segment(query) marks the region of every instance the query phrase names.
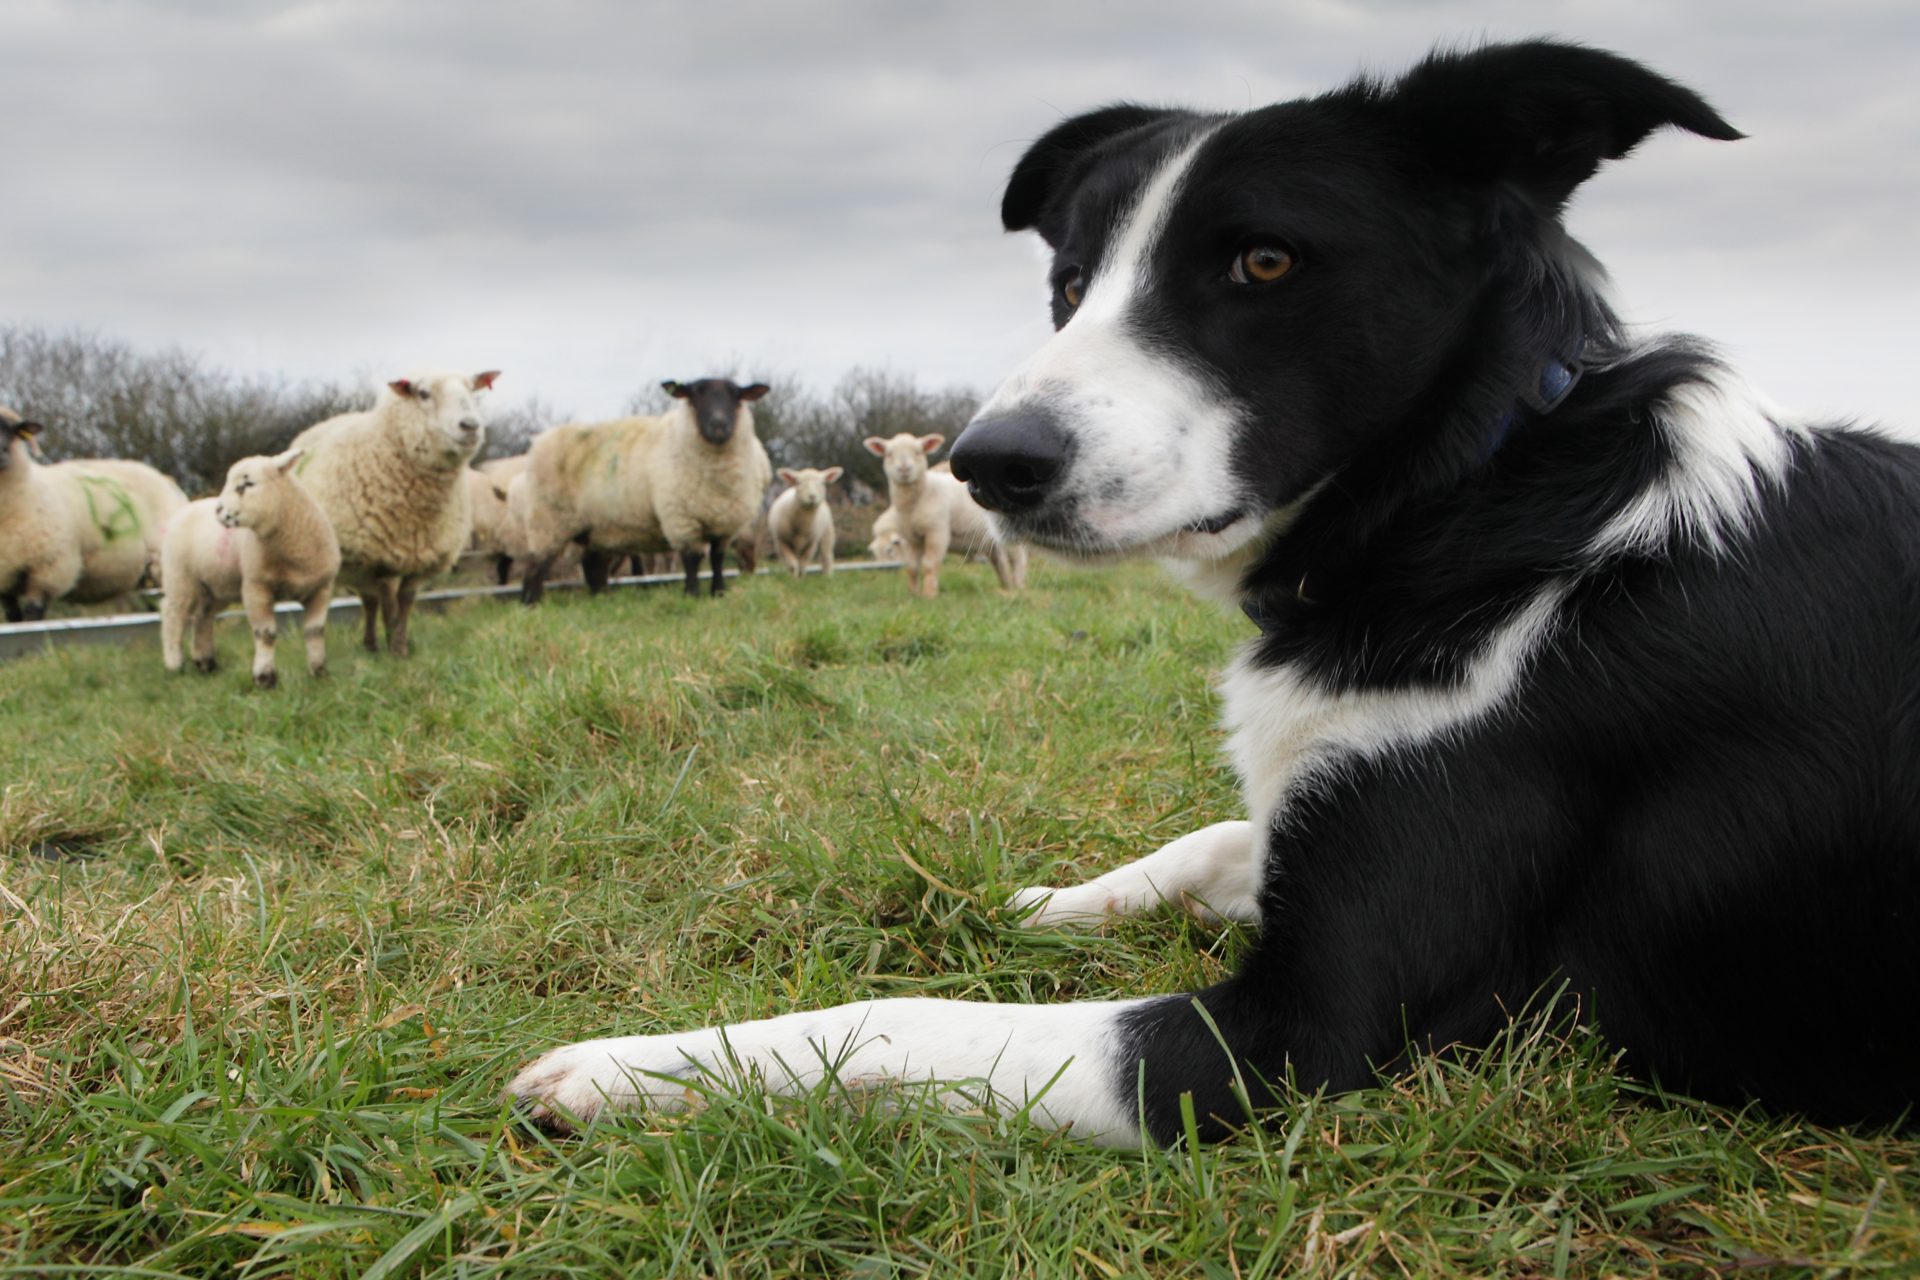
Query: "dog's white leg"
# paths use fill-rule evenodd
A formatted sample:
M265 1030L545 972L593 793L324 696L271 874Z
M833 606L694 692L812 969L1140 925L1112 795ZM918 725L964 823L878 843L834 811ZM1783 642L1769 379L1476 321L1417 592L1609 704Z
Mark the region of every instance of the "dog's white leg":
M1023 922L1030 926L1095 925L1113 915L1141 913L1173 900L1207 924L1227 920L1256 923L1261 919L1259 896L1264 878L1263 846L1251 821L1221 822L1179 838L1151 854L1077 886L1058 888L1038 886L1018 890L1010 901L1015 908L1040 904Z
M1139 1142L1131 1078L1117 1069L1121 1014L1144 1001L1081 1002L1051 1005L1011 1005L907 998L871 1001L679 1034L611 1038L580 1042L551 1051L520 1071L505 1092L542 1122L591 1121L603 1108L681 1110L697 1097L689 1082L705 1078L731 1084L750 1074L775 1094L801 1093L831 1073L850 1088L890 1081L941 1081L949 1106L974 1107L990 1089L1003 1107L1027 1107L1037 1121L1107 1145Z

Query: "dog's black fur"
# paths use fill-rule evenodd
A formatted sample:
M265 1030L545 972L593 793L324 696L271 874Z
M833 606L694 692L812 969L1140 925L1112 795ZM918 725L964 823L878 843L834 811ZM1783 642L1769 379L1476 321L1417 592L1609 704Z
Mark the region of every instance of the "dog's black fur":
M1160 162L1211 125L1151 259L1151 289L1128 319L1144 344L1195 371L1240 413L1225 495L1250 494L1264 510L1310 500L1244 575L1241 594L1260 627L1256 665L1293 667L1330 690L1401 690L1455 686L1492 635L1551 582L1567 589L1552 631L1508 700L1459 732L1326 772L1292 795L1271 828L1261 940L1239 974L1197 996L1246 1070L1339 1089L1362 1086L1414 1045L1485 1044L1534 995L1565 981L1632 1066L1674 1089L1854 1122L1898 1119L1920 1093L1920 454L1872 433L1821 428L1790 435L1791 463L1721 546L1679 527L1653 545L1591 555L1602 528L1679 465L1666 421L1677 391L1727 375L1702 345L1628 343L1558 218L1576 185L1665 125L1724 140L1740 136L1697 96L1629 61L1577 46L1535 42L1434 55L1392 86L1373 82L1227 119L1124 105L1066 121L1029 150L1005 191L1005 226L1039 231L1058 253L1057 283L1098 269L1117 222ZM1181 1091L1219 1126L1240 1116L1216 1036L1184 995L1149 1004L1128 1018L1125 1093L1143 1060L1146 1120L1163 1141L1178 1134ZM1284 241L1298 266L1269 288L1224 288L1221 268L1254 239ZM1065 546L1072 513L1026 491L1003 515L1014 533ZM1543 366L1559 358L1588 368L1566 401L1548 414L1521 409ZM1056 287L1055 324L1073 308Z

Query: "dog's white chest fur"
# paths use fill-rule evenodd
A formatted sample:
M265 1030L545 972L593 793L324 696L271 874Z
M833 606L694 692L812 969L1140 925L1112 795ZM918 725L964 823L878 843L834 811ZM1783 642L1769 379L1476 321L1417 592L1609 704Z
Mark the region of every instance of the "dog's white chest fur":
M1491 636L1459 682L1446 686L1420 686L1396 690L1330 691L1292 664L1276 667L1257 666L1250 645L1228 667L1220 683L1229 756L1239 776L1250 817L1263 834L1294 795L1348 762L1372 758L1439 738L1492 714L1515 692L1530 661L1549 635L1567 586L1558 583L1545 588Z

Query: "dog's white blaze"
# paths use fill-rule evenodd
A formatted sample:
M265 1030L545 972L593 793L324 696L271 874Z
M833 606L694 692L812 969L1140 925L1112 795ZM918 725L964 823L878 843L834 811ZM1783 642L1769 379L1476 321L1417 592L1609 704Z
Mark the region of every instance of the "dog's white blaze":
M1185 527L1220 515L1244 499L1228 486L1237 412L1196 374L1141 344L1127 325L1136 300L1153 283L1147 267L1195 155L1211 134L1210 128L1169 157L1148 181L1124 221L1099 272L1088 281L1081 305L1063 327L1004 381L982 409L981 416L1012 412L1029 403L1047 408L1073 440L1073 459L1054 500L1072 504L1090 550L1184 554L1188 543L1206 543L1206 554L1218 554L1259 533L1259 519L1249 518L1212 536L1182 531Z
M1549 636L1569 586L1563 582L1544 587L1517 615L1495 631L1457 685L1394 690L1329 691L1294 665L1260 667L1250 644L1229 667L1221 682L1229 754L1240 778L1249 813L1263 836L1293 794L1344 762L1376 758L1394 750L1429 742L1464 728L1492 713L1515 692L1528 666Z
M1749 528L1759 502L1762 483L1782 483L1791 465L1795 437L1805 438L1808 430L1731 371L1719 370L1706 380L1679 387L1657 424L1675 454L1671 467L1602 528L1589 549L1595 557L1658 553L1676 536L1718 555Z
M989 1092L1001 1108L1027 1108L1036 1121L1108 1145L1136 1145L1141 1137L1131 1097L1117 1068L1118 1017L1140 1000L1021 1005L906 998L870 1001L686 1033L587 1040L552 1051L525 1068L508 1087L508 1094L588 1120L605 1108L679 1110L696 1100L687 1080L704 1077L731 1087L750 1076L778 1095L803 1092L832 1074L850 1088L891 1082L938 1082L946 1105L959 1109L979 1106Z

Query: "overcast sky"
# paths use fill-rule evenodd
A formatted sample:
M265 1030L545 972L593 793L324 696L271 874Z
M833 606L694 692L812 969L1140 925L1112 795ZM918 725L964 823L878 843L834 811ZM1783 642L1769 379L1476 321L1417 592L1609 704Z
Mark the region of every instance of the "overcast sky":
M1553 33L1623 51L1700 90L1751 139L1732 145L1664 135L1588 184L1568 222L1612 270L1631 319L1708 334L1733 350L1758 384L1792 407L1920 425L1914 314L1920 286L1920 5L1904 3L1357 3L1200 0L1082 4L825 0L664 5L512 0L393 4L6 0L1 6L0 321L86 327L144 345L179 344L241 371L333 378L437 365L504 368L501 391L590 417L615 413L632 389L663 377L693 378L739 358L741 373L794 375L823 388L854 364L987 389L1047 333L1038 240L997 230L999 191L1023 146L1065 115L1121 97L1230 110L1320 91L1362 70L1397 71L1435 43Z

